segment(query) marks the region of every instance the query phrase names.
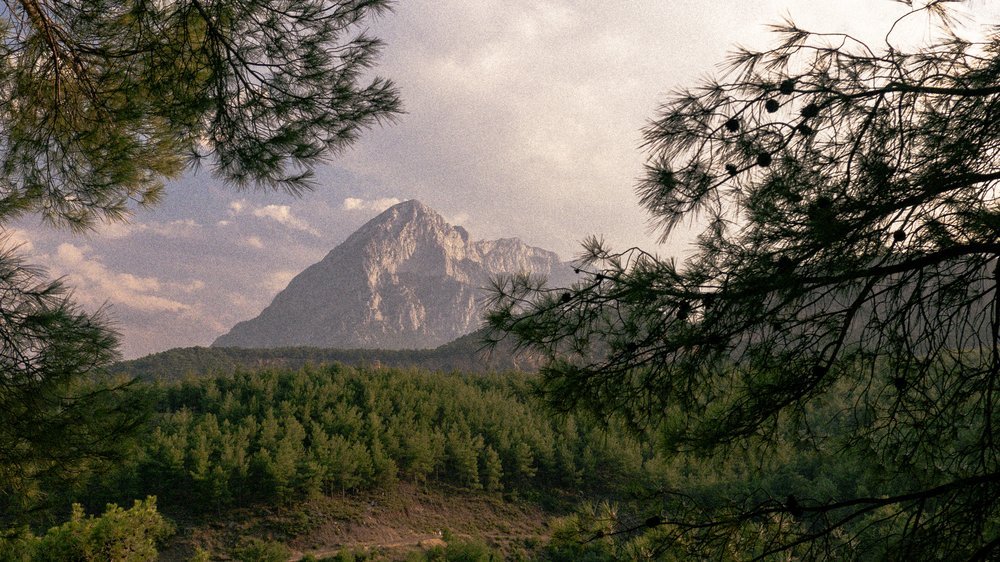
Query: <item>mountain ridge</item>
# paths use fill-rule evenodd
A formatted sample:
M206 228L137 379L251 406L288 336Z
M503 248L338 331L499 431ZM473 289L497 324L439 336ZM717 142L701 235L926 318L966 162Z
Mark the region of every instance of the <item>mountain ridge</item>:
M337 363L354 366L378 366L388 368L416 368L439 372L457 372L481 374L511 372L536 372L544 361L541 355L527 351L515 351L513 343L505 341L491 349L484 344L485 332L479 330L432 349L383 350L379 349L327 349L302 346L253 349L225 347L197 347L175 348L131 360L121 361L109 367L109 373L147 380L176 380L188 376L231 375L237 372L263 368L300 369L307 365L320 366Z
M298 346L329 348L427 349L437 347L480 328L483 302L491 278L501 274L526 273L546 276L554 281L570 283L571 268L553 252L530 246L515 238L474 242L465 228L448 224L437 212L415 199L394 205L366 223L319 261L297 274L257 317L239 323L212 343L213 347L266 348Z

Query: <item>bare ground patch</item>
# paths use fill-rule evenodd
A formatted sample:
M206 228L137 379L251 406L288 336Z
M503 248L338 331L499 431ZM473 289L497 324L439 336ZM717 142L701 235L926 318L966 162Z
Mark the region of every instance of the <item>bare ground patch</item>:
M195 519L175 518L179 529L178 535L161 552L160 561L187 560L198 546L209 551L219 560L244 538L252 537L283 542L293 551L292 561L307 554L320 558L334 555L342 550L375 552L386 559L404 558L408 551L444 546L443 537L449 534L460 539L475 539L506 552L522 549L526 544L543 540L546 534L546 522L554 516L531 502L437 485L430 488L402 482L389 492L366 492L320 498L283 507L242 508Z

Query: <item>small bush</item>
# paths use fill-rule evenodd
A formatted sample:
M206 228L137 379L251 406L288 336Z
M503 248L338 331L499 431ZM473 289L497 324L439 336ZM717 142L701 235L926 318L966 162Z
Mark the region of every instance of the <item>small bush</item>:
M70 521L56 527L50 528L44 536L38 537L25 531L15 540L4 541L0 548L0 554L4 560L22 561L35 560L56 560L131 562L142 562L155 559L157 554L156 544L172 534L175 528L157 512L154 497L150 497L143 501L136 501L132 508L126 510L110 503L101 517L86 516L80 504L73 504Z
M257 538L251 538L243 541L239 546L234 549L232 554L235 560L242 562L284 562L290 557L291 552L285 545L275 541L267 541Z

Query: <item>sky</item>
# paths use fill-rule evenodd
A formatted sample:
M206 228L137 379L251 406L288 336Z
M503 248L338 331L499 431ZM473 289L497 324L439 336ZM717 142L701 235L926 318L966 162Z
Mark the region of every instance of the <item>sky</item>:
M356 145L317 170L317 189L297 198L282 194L232 190L202 168L168 184L162 203L136 213L129 222L103 225L84 235L51 229L30 218L4 227L9 244L19 243L27 259L74 288L74 299L88 310L104 309L122 335L122 356L132 358L175 347L207 345L239 321L256 316L297 272L316 262L362 224L396 202L417 198L480 240L512 236L572 259L586 236L600 235L617 249L639 246L663 256L684 256L691 234L683 232L661 245L633 193L645 162L640 132L672 92L719 73L726 56L736 44L763 50L775 41L765 27L788 17L807 30L850 33L877 43L906 6L887 0L840 0L833 2L774 0L560 0L398 0L393 13L367 24L370 31L386 43L376 73L396 81L407 112L393 124L367 132ZM997 7L986 0L970 0L963 8L973 25L999 21ZM917 42L933 33L924 20L900 31Z

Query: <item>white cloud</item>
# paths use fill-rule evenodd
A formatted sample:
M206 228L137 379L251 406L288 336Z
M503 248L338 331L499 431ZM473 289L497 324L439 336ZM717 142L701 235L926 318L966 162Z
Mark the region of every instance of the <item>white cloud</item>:
M95 231L98 236L111 239L119 239L129 236L135 228L135 225L121 221L110 222L102 223L95 228Z
M180 219L167 222L159 222L155 221L140 223L118 222L102 223L96 227L94 237L114 240L124 238L137 233L149 233L167 238L192 237L202 225L192 219Z
M249 236L242 241L248 246L258 249L263 249L265 246L259 237L255 236Z
M238 214L242 212L246 207L246 200L238 200L230 202L229 207L231 214Z
M186 293L192 293L200 291L205 287L205 281L198 279L196 279L186 283L171 284L177 288L177 289Z
M94 309L108 302L146 312L184 312L191 309L190 305L156 294L166 290L177 289L188 292L196 291L203 286L203 282L196 280L186 284L165 284L155 277L144 277L112 271L103 264L98 256L88 256L89 247L79 247L70 243L62 243L58 247L54 256L42 256L50 263L54 273L66 277L73 288L76 300Z
M447 222L452 225L466 225L471 221L471 216L466 212L460 212L452 215L448 215L445 217Z
M232 308L235 309L248 312L257 310L259 304L256 299L249 299L246 294L242 292L236 293L227 293L227 299ZM252 315L256 315L255 311Z
M349 197L344 200L340 209L350 211L373 211L380 212L401 202L401 200L396 197L367 200L359 198Z
M164 223L154 222L142 225L142 229L167 238L186 237L192 236L202 227L199 223L191 219L177 220Z
M287 205L277 205L272 204L257 208L252 211L253 216L261 218L267 218L294 229L304 231L317 236L320 234L303 220L293 215L291 208Z

